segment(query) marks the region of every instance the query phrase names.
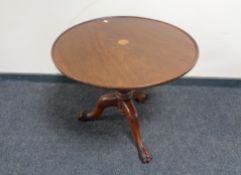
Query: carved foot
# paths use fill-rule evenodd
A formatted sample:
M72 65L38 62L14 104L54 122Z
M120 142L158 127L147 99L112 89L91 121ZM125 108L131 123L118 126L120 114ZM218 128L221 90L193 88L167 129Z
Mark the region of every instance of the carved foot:
M86 121L97 120L99 118L106 107L115 106L117 105L117 99L114 93L109 93L111 94L106 94L101 96L98 100L96 104L96 106L92 111L87 113L88 112L80 112L78 115L78 120L81 121Z
M148 163L152 160L152 156L148 150L147 148L143 147L142 148L138 148L139 157L142 162L144 163Z
M145 101L147 99L148 95L147 91L146 90L140 91L142 90L135 90L133 93L133 99L138 102L142 102L141 103Z
M96 120L96 117L95 119L92 115L91 117L91 113L81 112L80 111L77 115L78 120L81 121L87 121Z

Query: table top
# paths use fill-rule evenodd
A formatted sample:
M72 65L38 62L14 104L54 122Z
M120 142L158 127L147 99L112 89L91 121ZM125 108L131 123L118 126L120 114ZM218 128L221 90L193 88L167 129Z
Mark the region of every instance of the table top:
M168 82L182 76L190 70L196 63L198 56L198 48L196 43L191 36L182 30L170 24L156 20L139 17L117 16L119 17L106 17L96 19L79 24L67 30L58 37L53 46L52 51L52 57L55 64L60 71L67 76L75 80L88 84L100 87L116 89L131 89L144 88L157 85Z

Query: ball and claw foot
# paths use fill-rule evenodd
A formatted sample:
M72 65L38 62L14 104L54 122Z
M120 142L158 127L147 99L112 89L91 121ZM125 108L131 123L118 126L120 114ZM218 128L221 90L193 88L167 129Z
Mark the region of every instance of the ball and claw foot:
M152 156L148 150L144 147L140 149L138 149L139 154L138 154L140 159L142 162L143 163L148 163L152 160Z
M82 111L82 112L77 113L77 119L80 121L88 121L95 120L89 116L87 112Z

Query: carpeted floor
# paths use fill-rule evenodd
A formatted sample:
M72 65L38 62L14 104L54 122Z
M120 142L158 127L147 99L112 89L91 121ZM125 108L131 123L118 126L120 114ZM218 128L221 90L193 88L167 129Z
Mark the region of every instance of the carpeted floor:
M148 164L143 164L139 161L126 120L114 108L106 110L100 121L79 123L74 115L81 109L91 109L95 103L97 97L107 91L105 90L70 82L64 82L13 80L4 79L0 81L0 174L5 175L99 175L145 175L149 174L156 175L241 175L241 89L240 82L231 86L225 86L225 82L218 85L201 84L203 80L194 80L199 85L193 85L192 80L181 79L178 83L174 83L150 89L150 98L143 104L136 104L139 111L141 128L144 141L153 154L153 161Z

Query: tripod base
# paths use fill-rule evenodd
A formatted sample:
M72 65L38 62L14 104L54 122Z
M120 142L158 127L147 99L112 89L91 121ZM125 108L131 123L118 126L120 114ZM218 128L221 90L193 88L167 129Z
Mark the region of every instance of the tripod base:
M132 101L132 99L133 99L139 102L143 102L147 97L147 93L144 91L130 91L132 90L126 91L128 90L124 91L119 90L112 93L102 95L98 100L95 107L92 111L87 113L83 112L79 114L78 119L81 121L86 121L97 120L101 115L105 108L113 106L117 108L123 115L128 121L128 123L135 141L138 152L140 159L143 163L147 163L151 161L152 160L152 156L148 150L145 146L142 140L139 127L138 114L136 109Z

